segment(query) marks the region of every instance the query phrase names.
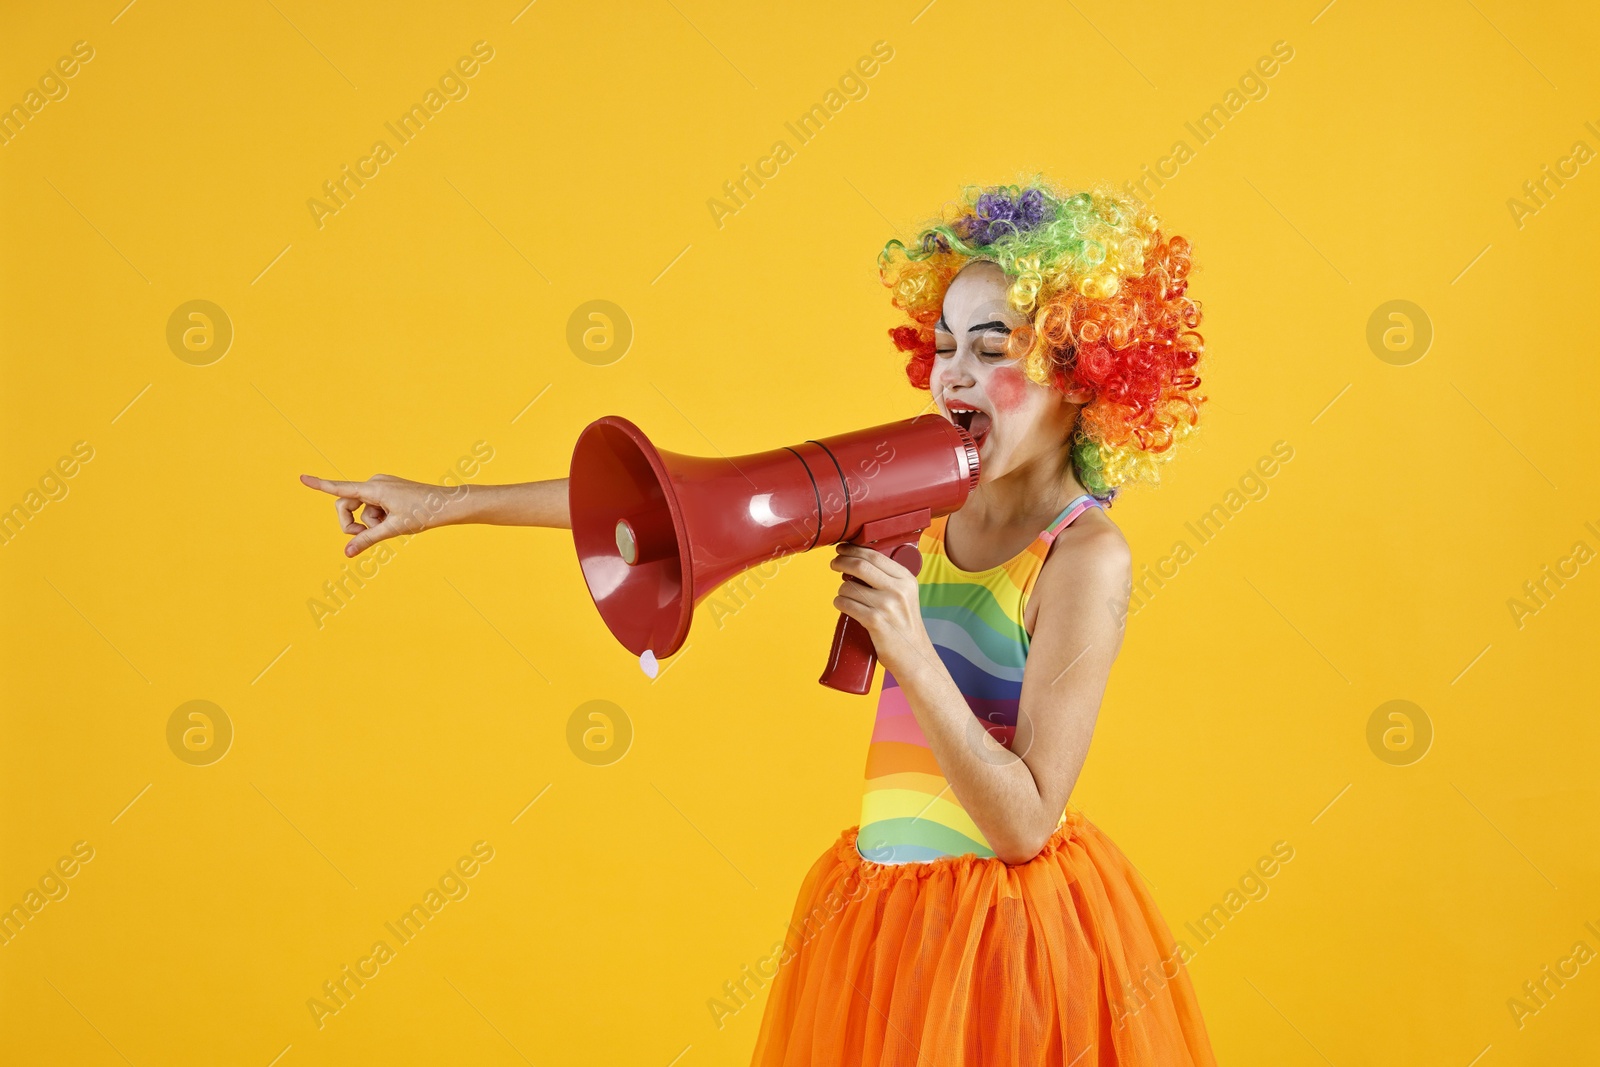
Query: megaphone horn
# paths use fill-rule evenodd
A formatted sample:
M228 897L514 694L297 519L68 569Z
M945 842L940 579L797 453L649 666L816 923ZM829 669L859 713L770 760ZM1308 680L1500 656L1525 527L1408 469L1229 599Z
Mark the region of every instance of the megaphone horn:
M682 455L656 448L635 424L619 416L602 417L585 428L575 445L569 477L569 503L574 541L585 582L604 622L621 644L637 656L649 650L659 659L677 652L688 635L693 609L714 590L739 573L771 559L845 541L878 548L918 573L921 560L915 542L933 518L960 509L980 477L978 450L968 431L934 413L731 459ZM841 612L822 684L848 692L867 693L877 659L866 628Z

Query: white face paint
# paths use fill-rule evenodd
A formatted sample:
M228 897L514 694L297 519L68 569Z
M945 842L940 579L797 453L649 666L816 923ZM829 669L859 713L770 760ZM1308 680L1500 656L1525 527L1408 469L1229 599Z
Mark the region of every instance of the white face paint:
M1012 329L1029 324L1027 317L1009 307L1005 298L1010 281L998 265L981 260L968 264L951 282L944 297L942 318L935 328L935 354L928 385L942 416L969 427L979 445L983 482L994 480L1028 461L1059 450L1073 427L1077 407L1055 389L1035 383L1024 375L1021 359L1006 358L1006 344Z

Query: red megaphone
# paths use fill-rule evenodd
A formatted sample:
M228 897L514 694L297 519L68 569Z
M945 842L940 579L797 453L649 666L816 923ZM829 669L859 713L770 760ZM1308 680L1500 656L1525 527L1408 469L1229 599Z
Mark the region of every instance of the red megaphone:
M586 426L574 448L569 478L571 527L584 579L606 625L629 652L665 657L677 651L687 636L694 607L728 579L767 560L844 541L876 548L919 573L918 535L937 516L959 510L980 478L979 453L969 432L935 413L926 415L746 456L713 458L681 455L659 449L629 420L611 415ZM861 695L870 690L877 658L868 631L841 612L822 685Z

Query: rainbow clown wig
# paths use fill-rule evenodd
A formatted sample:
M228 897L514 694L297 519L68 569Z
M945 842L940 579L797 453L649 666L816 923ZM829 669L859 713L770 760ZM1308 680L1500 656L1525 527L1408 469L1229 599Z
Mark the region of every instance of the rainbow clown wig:
M905 373L915 387L928 390L935 349L934 330L948 285L961 269L974 260L994 261L1010 280L1007 304L1032 322L1011 332L1007 351L1032 381L1064 391L1087 386L1093 397L1081 408L1069 450L1080 482L1096 497L1109 503L1126 483L1159 481L1159 465L1173 457L1175 446L1195 428L1204 397L1195 393L1201 379L1194 371L1204 351L1200 304L1186 296L1191 250L1185 237L1163 234L1157 217L1139 202L1108 187L1069 193L1038 178L1026 186L966 187L960 200L946 205L941 221L927 225L911 245L892 239L879 256L880 277L911 322L889 330L896 347L909 355Z

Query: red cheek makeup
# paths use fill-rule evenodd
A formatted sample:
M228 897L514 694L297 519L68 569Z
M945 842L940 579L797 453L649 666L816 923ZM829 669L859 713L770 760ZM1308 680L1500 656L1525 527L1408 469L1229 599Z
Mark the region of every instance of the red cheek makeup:
M999 410L1009 412L1017 410L1023 404L1026 394L1028 382L1020 369L1010 366L997 368L988 380L986 391L989 397Z

